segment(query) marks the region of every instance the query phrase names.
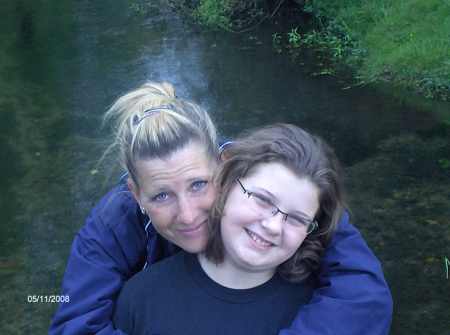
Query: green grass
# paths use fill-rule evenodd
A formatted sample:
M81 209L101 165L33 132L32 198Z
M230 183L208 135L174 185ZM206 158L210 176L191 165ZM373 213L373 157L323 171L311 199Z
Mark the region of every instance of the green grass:
M359 46L366 51L360 63L359 74L365 81L382 80L391 80L407 87L413 87L429 97L446 99L450 99L450 0L378 0L356 1L344 0L334 1L317 0L309 2L314 9L314 13L343 28L351 38L357 42Z

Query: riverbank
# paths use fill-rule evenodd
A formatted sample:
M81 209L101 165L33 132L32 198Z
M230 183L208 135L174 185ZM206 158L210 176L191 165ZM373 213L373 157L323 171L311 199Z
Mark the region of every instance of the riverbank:
M365 1L355 0L265 1L199 0L201 1L169 1L177 4L178 9L189 11L196 21L212 29L217 28L232 31L243 31L254 28L262 20L282 21L284 28L279 31L274 31L273 42L276 50L293 53L308 49L316 52L324 65L321 74L335 74L342 65L352 68L356 85L384 82L418 93L430 99L445 101L450 101L450 2L436 0L369 0Z
M373 0L365 1L346 0L332 1L317 0L306 2L306 8L318 23L318 29L306 33L306 38L310 37L313 45L323 46L331 51L333 59L344 62L354 68L361 82L375 82L386 81L415 91L429 98L449 101L450 94L450 2L435 0L401 0L395 1L387 0L377 1Z

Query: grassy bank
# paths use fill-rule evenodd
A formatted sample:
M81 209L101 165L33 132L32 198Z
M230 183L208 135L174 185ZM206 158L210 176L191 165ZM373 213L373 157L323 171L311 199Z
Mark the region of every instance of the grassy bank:
M306 7L318 21L326 22L321 28L322 41L336 35L341 41L341 45L349 48L345 61L353 65L357 63L357 72L361 79L367 82L383 80L388 80L405 87L412 88L431 98L446 100L450 99L450 1L434 0L368 0L364 1L346 0L333 1L315 0L306 2ZM346 43L349 39L354 43ZM318 39L312 42L322 42ZM334 43L328 43L332 48Z
M191 14L196 20L209 28L217 28L234 31L241 31L258 24L259 20L272 18L274 10L284 14L288 13L289 18L278 16L277 20L288 20L290 27L288 32L274 32L274 43L279 49L286 47L291 51L296 49L311 48L326 56L334 66L344 64L351 66L359 83L386 81L420 93L429 98L440 100L450 100L450 0L324 0L284 1L200 0L189 1ZM179 5L187 1L169 1ZM297 20L292 13L299 13ZM332 73L332 69L323 73Z

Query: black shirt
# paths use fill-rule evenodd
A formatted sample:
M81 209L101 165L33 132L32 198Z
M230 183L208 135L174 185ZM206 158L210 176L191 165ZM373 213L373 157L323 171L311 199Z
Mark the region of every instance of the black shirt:
M196 256L183 251L175 255L155 264L131 278L125 285L119 297L114 317L115 326L130 335L246 335L252 334L263 335L275 335L283 328L289 326L301 305L309 302L313 289L312 284L290 284L276 274L267 282L252 289L231 289L223 287L210 279L201 267Z

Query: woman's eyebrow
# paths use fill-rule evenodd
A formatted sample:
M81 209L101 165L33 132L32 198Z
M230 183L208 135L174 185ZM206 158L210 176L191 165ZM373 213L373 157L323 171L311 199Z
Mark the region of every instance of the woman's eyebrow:
M155 187L150 190L144 192L144 195L148 197L152 197L157 194L164 192L168 192L171 190L167 187L162 185L160 186Z
M211 179L211 175L207 174L203 174L205 175L200 175L190 178L185 181L190 182L201 180L207 180Z

